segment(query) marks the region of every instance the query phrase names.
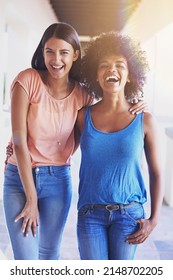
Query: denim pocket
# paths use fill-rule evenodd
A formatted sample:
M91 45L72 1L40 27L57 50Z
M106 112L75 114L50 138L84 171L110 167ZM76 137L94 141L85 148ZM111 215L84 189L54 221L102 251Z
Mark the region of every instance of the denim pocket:
M90 212L91 214L91 207L88 205L86 205L82 207L78 210L78 217L84 217L88 215Z
M5 185L6 183L10 185L10 184L12 185L17 183L17 184L21 183L20 178L17 167L15 166L11 166L13 165L8 164L4 174L4 181Z
M71 179L70 167L68 166L59 166L57 167L52 167L53 171L51 172L50 173L51 176L61 180L67 179Z
M17 175L18 177L19 173L18 175L18 170L16 166L14 166L7 164L7 166L4 174L6 175L4 176L8 176L12 177Z
M22 182L21 182L17 167L18 166L10 165L12 164L7 164L7 167L4 174L4 190L10 189L8 190L14 192L16 191L17 193L22 191L22 192L24 191L23 189Z
M138 203L137 203L135 204L134 204L124 207L125 214L127 218L128 218L133 222L136 224L140 223L138 221L136 221L144 218L145 218L145 214L144 209L142 204Z

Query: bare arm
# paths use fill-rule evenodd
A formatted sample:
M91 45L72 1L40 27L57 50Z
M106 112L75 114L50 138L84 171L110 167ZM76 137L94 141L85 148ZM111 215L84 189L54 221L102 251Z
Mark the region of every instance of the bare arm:
M75 124L74 131L75 145L73 151L73 155L75 153L79 146L80 142L80 132L77 126L77 124Z
M78 113L77 119L75 125L75 146L73 154L76 151L79 146L80 140L80 136L82 132L84 123L85 112L86 108L82 108Z
M16 155L18 168L20 177L23 185L26 197L26 203L23 209L16 218L15 221L16 222L23 217L22 230L27 236L31 228L34 236L36 235L36 227L38 224L38 215L37 200L37 196L32 174L31 162L30 155L28 150L27 141L27 115L29 107L29 101L25 92L23 88L17 83L15 84L13 91L11 105L12 130L12 134L14 146L14 150Z
M149 219L145 219L139 220L140 225L140 229L136 233L129 236L128 238L128 242L135 244L141 243L145 241L145 240L150 234L157 224L160 213L161 208L163 199L163 188L160 163L161 161L159 153L158 143L158 139L159 139L157 130L156 125L153 118L150 113L145 113L144 118L144 130L145 134L144 145L145 153L148 166L149 176L149 182L151 202L151 214Z
M151 204L151 213L150 220L155 224L157 224L160 212L163 199L163 184L162 180L161 163L161 157L159 152L159 148L158 141L160 138L158 134L157 128L155 123L153 119L150 114L146 114L150 116L145 118L146 119L144 123L144 128L146 132L145 141L145 152L148 165L149 175L150 188Z

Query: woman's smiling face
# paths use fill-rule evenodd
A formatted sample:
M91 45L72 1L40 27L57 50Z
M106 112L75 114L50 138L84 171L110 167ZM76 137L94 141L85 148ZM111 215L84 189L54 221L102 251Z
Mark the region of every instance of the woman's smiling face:
M128 65L127 61L123 56L119 55L111 54L113 55L108 55L102 58L99 62L97 72L97 78L100 85L104 93L105 92L109 91L114 92L118 92L124 90L124 88L127 82L129 82L129 76Z
M55 78L61 78L64 76L68 75L74 61L77 60L78 56L78 51L75 52L72 46L64 40L56 38L52 37L54 38L51 38L46 42L43 50L43 54L45 62L46 67L51 75Z

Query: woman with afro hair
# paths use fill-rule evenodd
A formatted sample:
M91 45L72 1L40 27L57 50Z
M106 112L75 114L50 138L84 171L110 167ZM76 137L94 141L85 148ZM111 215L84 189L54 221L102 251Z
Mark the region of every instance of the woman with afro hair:
M130 114L130 102L143 96L143 87L145 83L148 66L145 53L141 48L139 44L129 37L116 32L110 31L95 38L89 43L82 60L82 72L83 82L89 91L95 94L99 101L93 105L83 109L79 112L77 122L78 132L80 137L81 159L79 189L77 233L79 250L81 259L96 260L126 260L133 259L138 244L143 243L153 230L157 224L162 203L163 195L161 179L161 172L158 149L156 124L152 115L148 112L136 114ZM142 174L141 165L143 152L145 152L149 173L149 184L151 204L151 215L146 219L143 205L147 200L147 192Z

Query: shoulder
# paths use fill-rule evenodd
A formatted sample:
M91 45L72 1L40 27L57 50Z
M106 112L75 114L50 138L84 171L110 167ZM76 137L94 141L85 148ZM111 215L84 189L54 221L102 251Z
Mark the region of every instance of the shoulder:
M87 90L82 83L76 82L75 85L74 92L80 107L82 108L83 107L88 106L93 103L94 99L93 95L89 94Z
M152 113L148 112L144 112L143 115L144 122L146 125L156 121L156 118L155 117Z
M36 70L32 68L28 68L24 70L20 71L14 80L13 83L14 85L17 81L18 82L22 85L24 85L28 86L32 83L37 82L40 80L40 76L37 70Z
M38 71L32 68L28 68L24 70L22 70L22 71L18 73L17 78L23 78L27 79L33 77L39 77L39 75Z
M143 120L144 132L145 134L152 131L152 132L156 131L157 127L157 122L156 118L153 114L149 112L142 113L144 114Z
M28 96L31 96L33 92L37 90L39 85L40 85L41 81L40 75L39 75L38 71L32 68L28 68L24 70L18 73L18 74L14 80L11 86L11 91L13 91L14 86L15 86L17 82L18 85L22 87Z
M75 90L76 94L80 95L79 94L81 95L81 97L89 95L85 88L81 83L77 82L75 82Z

